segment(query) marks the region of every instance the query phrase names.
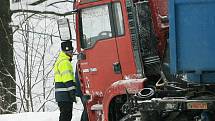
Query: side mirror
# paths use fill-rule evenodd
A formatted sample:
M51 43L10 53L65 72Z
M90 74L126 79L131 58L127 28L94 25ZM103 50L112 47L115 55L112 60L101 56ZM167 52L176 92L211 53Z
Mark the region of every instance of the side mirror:
M58 26L59 34L62 41L70 41L72 39L71 30L68 18L62 18L64 19L59 19L57 22Z

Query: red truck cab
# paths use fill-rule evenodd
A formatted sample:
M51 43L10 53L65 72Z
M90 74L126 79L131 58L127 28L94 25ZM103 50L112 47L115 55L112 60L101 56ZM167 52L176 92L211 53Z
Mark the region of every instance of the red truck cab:
M113 120L109 117L114 117L116 114L113 113L119 113L118 119L122 118L122 115L119 110L126 100L126 90L130 90L134 93L140 91L138 90L143 89L145 78L143 72L143 60L141 60L140 53L139 43L134 41L137 36L136 25L134 15L130 13L129 6L132 3L127 3L130 1L122 0L77 0L74 4L74 8L78 11L76 15L76 29L77 49L79 54L78 61L77 65L83 93L87 95L90 95L91 99L87 102L87 106L88 116L90 121L94 121L101 120L109 121ZM119 103L114 103L115 101L119 101ZM120 104L116 107L115 104ZM163 45L159 48L164 49L162 47Z
M77 1L75 5L79 12L76 16L76 28L77 36L78 52L83 54L86 58L79 60L78 65L80 77L82 83L84 93L90 95L91 99L87 105L88 109L88 114L90 118L90 121L96 121L94 112L90 110L93 105L98 104L105 104L103 99L108 88L115 82L119 80L122 80L130 76L137 75L137 71L135 63L135 59L132 47L130 38L131 38L128 25L126 8L125 7L125 2L108 0L100 0L96 1L86 0L80 0L82 1Z

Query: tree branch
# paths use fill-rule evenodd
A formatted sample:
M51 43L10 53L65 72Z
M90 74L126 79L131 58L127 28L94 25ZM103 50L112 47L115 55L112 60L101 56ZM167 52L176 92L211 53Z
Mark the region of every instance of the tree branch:
M63 13L59 13L51 11L43 11L31 10L17 9L18 10L13 10L12 9L11 14L22 12L32 13L37 14L50 14L58 16L68 16L76 13L76 11L71 11Z
M30 5L35 6L40 4L48 0L39 0L30 4L27 5ZM60 1L52 3L49 5L47 6L50 6L58 3L67 2L73 3L75 1L63 0L61 1Z
M47 7L52 6L55 4L66 2L68 2L73 3L74 1L63 0L61 1L55 2L48 5Z
M35 6L44 2L48 0L39 0L30 4L29 5Z

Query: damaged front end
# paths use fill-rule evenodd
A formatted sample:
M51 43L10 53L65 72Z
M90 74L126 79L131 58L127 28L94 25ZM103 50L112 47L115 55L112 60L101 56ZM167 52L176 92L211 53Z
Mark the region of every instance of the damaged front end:
M154 87L149 88L145 88L141 91L134 95L131 95L127 94L128 98L127 102L123 105L121 110L127 115L119 121L213 121L215 118L214 116L215 112L215 97L214 99L215 92L212 92L209 88L211 87L203 86L195 86L191 88L187 88L186 90L164 90L153 88Z

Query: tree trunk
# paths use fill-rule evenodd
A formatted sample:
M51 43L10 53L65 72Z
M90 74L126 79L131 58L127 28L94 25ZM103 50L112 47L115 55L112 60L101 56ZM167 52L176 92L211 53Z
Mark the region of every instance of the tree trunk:
M11 14L9 13L10 9L10 0L0 0L0 114L11 113L15 111L16 111L16 104L13 102L16 102L16 96L15 98L16 93L15 74L15 68L13 56L13 45L12 34L12 30L9 26L9 24L11 21Z

